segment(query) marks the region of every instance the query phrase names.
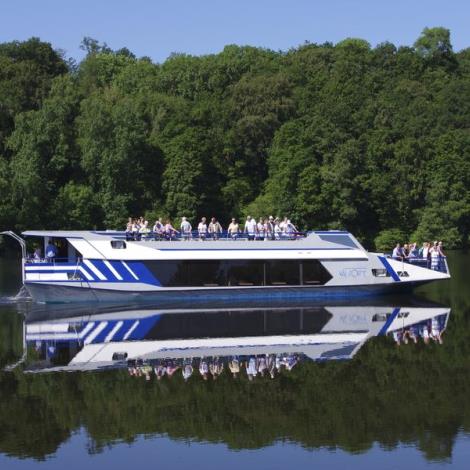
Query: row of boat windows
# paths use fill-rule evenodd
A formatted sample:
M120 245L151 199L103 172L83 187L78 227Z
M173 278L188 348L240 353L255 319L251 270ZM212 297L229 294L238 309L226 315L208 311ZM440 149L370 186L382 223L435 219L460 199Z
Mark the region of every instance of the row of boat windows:
M273 286L296 285L323 285L333 277L318 260L176 260L174 261L148 261L144 263L163 287L207 287L230 286Z

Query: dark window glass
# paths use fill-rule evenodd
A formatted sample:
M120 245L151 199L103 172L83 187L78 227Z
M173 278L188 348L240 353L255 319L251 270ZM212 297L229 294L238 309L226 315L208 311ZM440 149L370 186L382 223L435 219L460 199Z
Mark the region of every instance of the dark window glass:
M317 260L303 260L302 263L303 285L323 285L327 283L332 277L325 267Z
M302 333L310 334L319 333L333 316L323 308L308 309L294 308L292 309L276 309L272 310L244 309L240 311L228 311L222 310L209 313L196 311L189 313L183 312L176 314L162 314L159 320L145 336L146 340L181 339L198 338L245 337L279 335L296 334Z
M260 260L229 260L224 262L226 267L227 285L232 286L255 286L264 285L264 261Z
M300 268L299 261L289 260L273 260L269 261L266 261L266 285L300 285Z
M145 264L162 286L167 287L188 286L188 269L185 261L146 261Z
M188 272L188 285L195 286L214 287L226 285L226 276L224 267L222 262L218 260L195 260L195 261L186 261Z
M118 240L114 240L110 242L113 249L126 249L126 242L124 241Z
M318 236L323 240L325 241L343 245L350 248L358 248L357 246L349 235L345 234L323 234Z

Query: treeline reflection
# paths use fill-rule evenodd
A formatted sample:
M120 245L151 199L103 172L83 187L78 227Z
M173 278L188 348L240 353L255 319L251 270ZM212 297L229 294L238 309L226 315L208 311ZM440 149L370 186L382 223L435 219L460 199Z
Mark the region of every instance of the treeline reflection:
M0 374L0 452L12 455L42 459L54 453L62 443L83 426L87 430L94 453L116 442L131 442L140 436L167 435L171 438L226 443L231 449L259 448L284 439L312 449L322 447L341 448L349 452L364 452L376 443L391 449L402 443L414 444L431 460L449 459L457 432L470 432L470 377L468 373L470 335L466 315L457 315L447 322L445 343L420 341L412 346L396 348L392 335L373 338L362 347L352 361L303 361L300 354L293 355L294 367L281 366L274 381L270 377L268 362L273 356L238 356L238 379L233 381L233 357L207 356L202 359L208 380L201 379L201 358L149 361L151 380L147 381L144 376L129 376L130 368L144 367L144 362L126 363L129 367L96 373L23 374L21 370ZM13 314L3 316L2 328L21 339L21 325ZM247 371L251 357L256 360L265 357L264 374L260 374L258 361L256 380L249 380ZM155 373L157 367L168 368L159 381ZM185 365L194 369L186 382L183 373ZM279 353L273 359L288 361L288 354ZM8 350L0 348L3 364Z

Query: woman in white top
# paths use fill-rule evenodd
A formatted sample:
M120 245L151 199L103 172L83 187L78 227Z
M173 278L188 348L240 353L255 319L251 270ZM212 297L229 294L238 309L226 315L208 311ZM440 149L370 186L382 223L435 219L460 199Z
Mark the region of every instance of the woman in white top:
M431 258L431 269L435 270L439 270L439 258L440 256L438 247L438 243L436 240L430 250Z
M275 222L274 231L275 239L279 240L281 237L282 233L282 229L280 225L279 221L276 220Z

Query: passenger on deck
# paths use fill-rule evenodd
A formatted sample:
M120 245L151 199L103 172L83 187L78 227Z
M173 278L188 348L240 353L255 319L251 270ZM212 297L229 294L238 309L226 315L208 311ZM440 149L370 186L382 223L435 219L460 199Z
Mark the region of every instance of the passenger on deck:
M202 217L201 221L198 225L198 231L199 239L202 241L206 240L208 228L207 227L206 218L204 217Z
M34 261L36 262L41 261L42 257L41 247L37 246L34 251L33 256Z
M412 259L418 258L419 254L418 248L417 247L417 243L411 243L409 247L409 258Z
M181 226L180 225L181 231L182 239L187 241L191 239L192 237L192 227L188 220L187 221L186 217L182 217L182 221Z
M148 226L148 221L144 221L143 225L140 227L139 232L140 236L145 240L148 240L150 236L150 229Z
M170 378L171 378L178 369L180 369L180 367L176 362L172 360L168 360L166 363L166 373L169 379Z
M257 225L255 220L251 216L247 216L247 217L244 228L244 232L247 234L248 240L253 241L255 238Z
M151 377L150 375L152 371L152 367L148 364L145 364L140 367L141 375L143 375L147 381L150 381Z
M400 244L401 243L397 243L396 247L393 249L392 258L398 260L403 260L403 251Z
M179 233L171 224L169 220L168 220L165 225L164 230L164 235L167 240L171 240L175 238L176 234Z
M235 356L229 361L228 365L229 369L232 374L233 378L237 378L240 371L240 367L239 358L236 356Z
M276 368L276 356L273 354L272 354L267 357L267 368L271 378L273 379L275 378Z
M420 335L420 331L418 326L416 325L410 325L407 331L409 339L410 339L416 344L418 343L418 339Z
M443 259L447 257L446 256L443 250L443 245L442 241L439 241L438 245L439 263L439 271L444 271L444 264Z
M162 364L158 364L154 369L155 374L157 378L157 380L161 380L165 375L167 372L167 367Z
M247 365L246 366L246 372L249 380L252 381L256 376L258 372L257 367L257 361L256 357L252 356L251 356L248 361Z
M446 328L445 324L446 316L444 315L439 315L434 317L433 317L431 321L431 338L436 342L443 345L443 341L442 336Z
M276 219L274 223L274 238L277 240L281 239L282 233L282 229L281 227L278 219Z
M140 225L137 219L134 219L132 225L132 239L135 240L139 240L139 235Z
M259 372L260 376L264 376L265 373L267 369L267 365L266 356L260 356L258 360L258 374Z
M183 379L187 382L192 375L194 370L192 365L191 362L186 362L183 364L182 373Z
M228 228L228 236L233 239L231 240L236 240L238 237L239 230L239 226L235 218L232 218L232 220Z
M260 217L258 222L257 225L257 240L264 240L266 236L266 225L264 219Z
M267 238L273 240L275 239L275 225L273 216L269 216L269 218L267 224Z
M295 238L295 234L297 231L297 229L288 218L287 220L285 230L286 235L289 239L293 239Z
M216 356L209 364L209 370L212 375L214 381L215 380L219 377L218 376L223 372L224 365L222 361L217 357Z
M158 218L155 222L154 226L153 227L154 239L157 240L161 240L161 239L163 236L164 230L164 226L161 218Z
M430 249L431 265L431 269L438 271L439 271L440 267L440 252L439 248L438 243L436 240L433 245Z
M209 235L213 240L217 240L222 232L223 231L221 226L219 222L217 221L215 217L212 217L208 227L208 231Z
M399 330L397 330L392 332L392 336L397 346L400 346L402 341L403 341L404 336L403 331Z
M131 217L129 217L126 226L125 234L126 236L126 241L133 240L133 221Z
M409 257L410 249L409 244L405 243L402 250L404 260L407 260Z
M424 322L426 323L420 325L419 330L420 335L422 338L425 344L429 344L430 338L430 333L429 329L428 322Z
M430 245L428 242L424 242L422 246L419 251L419 258L426 261L426 267L429 268L430 266Z
M50 240L47 246L46 247L45 254L47 261L52 262L54 261L57 256L57 248L55 244Z
M203 379L204 380L208 380L208 377L209 369L207 361L203 358L200 359L199 368L199 372Z

